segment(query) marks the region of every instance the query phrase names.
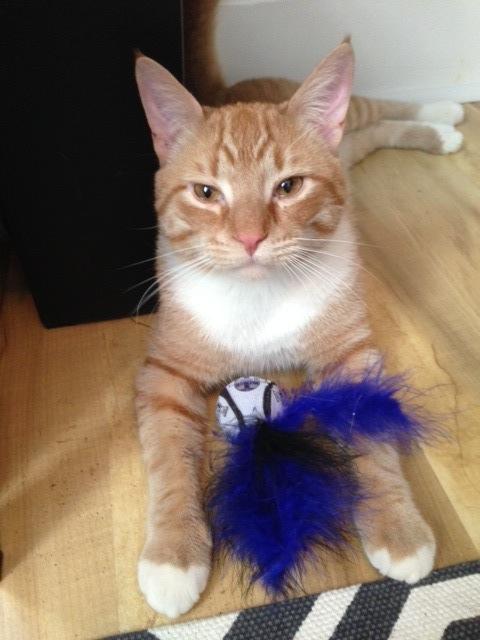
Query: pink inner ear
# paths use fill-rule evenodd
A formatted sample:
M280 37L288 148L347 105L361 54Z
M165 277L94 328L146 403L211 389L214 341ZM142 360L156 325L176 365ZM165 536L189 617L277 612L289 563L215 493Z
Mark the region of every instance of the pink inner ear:
M344 42L322 61L296 92L290 101L289 109L315 127L332 150L336 149L341 140L348 108L353 78L353 53L349 42Z
M179 135L196 124L202 116L202 110L200 105L190 93L163 67L151 59L144 57L139 57L136 63L136 74L140 95L151 131L155 150L162 164L166 161Z
M346 116L348 109L350 97L351 85L349 82L342 82L336 89L336 93L332 96L330 104L325 114L325 118L324 122L320 124L323 135L331 148L336 148L340 142L343 134Z

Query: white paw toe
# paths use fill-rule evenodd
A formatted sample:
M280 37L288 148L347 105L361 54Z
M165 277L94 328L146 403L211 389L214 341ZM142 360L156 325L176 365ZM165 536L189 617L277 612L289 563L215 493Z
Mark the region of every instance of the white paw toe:
M440 152L445 154L457 152L461 148L463 141L463 134L457 130L452 126L444 124L433 124L429 125L437 132L440 140Z
M209 571L208 567L199 565L191 565L185 570L169 563L159 564L143 559L138 564L138 580L140 588L150 606L156 611L169 617L174 618L190 610L198 600L207 583Z
M390 554L386 548L378 549L370 552L366 551L368 557L371 563L381 574L394 579L412 584L420 580L430 573L433 567L435 552L435 544L429 544L418 548L413 554L400 560L393 560Z
M435 123L441 123L451 125L455 125L461 122L464 118L464 109L462 105L458 103L450 101L442 101L423 105L419 109L416 116L417 120Z

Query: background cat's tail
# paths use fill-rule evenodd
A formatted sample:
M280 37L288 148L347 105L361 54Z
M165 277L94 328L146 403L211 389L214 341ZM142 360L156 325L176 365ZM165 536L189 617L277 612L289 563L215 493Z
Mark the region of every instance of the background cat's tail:
M185 78L187 87L204 106L219 106L228 102L247 101L281 102L289 99L299 85L295 82L273 78L241 82L229 88L225 85L215 46L216 17L219 0L183 0L184 18ZM403 102L385 101L353 96L347 114L345 131L350 132L369 127L384 120L422 121L455 125L463 119L463 110L461 105L449 102L435 103L431 105L425 105Z
M226 87L223 78L216 52L215 39L216 13L219 0L183 0L184 15L185 51L185 63L186 83L187 87L203 105L214 106L222 103Z

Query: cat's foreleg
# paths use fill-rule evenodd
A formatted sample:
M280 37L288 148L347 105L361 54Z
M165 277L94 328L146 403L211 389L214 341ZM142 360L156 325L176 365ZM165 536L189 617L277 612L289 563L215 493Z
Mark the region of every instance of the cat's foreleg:
M369 498L360 502L356 512L355 521L365 553L373 566L382 574L412 584L423 578L433 569L436 547L432 531L419 512L412 497L408 483L403 474L398 453L392 446L362 442L358 447L360 455L357 459L357 466L362 492Z
M461 148L463 141L463 135L451 125L412 121L383 120L368 127L347 133L342 140L339 151L340 158L343 166L347 168L357 163L371 153L382 148L395 148L420 150L434 154L446 154L456 152Z
M155 357L148 357L138 377L136 403L139 427L139 433L148 480L149 494L145 545L138 566L139 586L151 607L157 611L170 617L175 617L189 610L198 599L207 582L210 566L211 540L202 507L200 480L201 465L205 449L205 428L206 402L196 381L157 353Z
M436 546L432 531L418 510L412 497L409 485L403 474L398 451L392 446L359 439L355 446L357 470L362 493L367 497L360 502L355 515L355 523L361 539L364 550L372 565L383 575L410 583L414 583L428 574L433 568ZM345 351L339 350L336 355L335 361L326 367L316 362L314 352L308 365L314 382L320 382L323 376L334 372L339 369L345 374L349 371L353 377L378 362L380 357L369 341L364 339L357 344L353 341Z

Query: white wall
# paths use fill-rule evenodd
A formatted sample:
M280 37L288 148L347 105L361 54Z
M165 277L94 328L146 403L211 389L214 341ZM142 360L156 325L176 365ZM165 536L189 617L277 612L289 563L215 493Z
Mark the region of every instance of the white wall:
M231 83L245 78L263 76L280 76L299 80L305 77L322 57L348 34L352 35L357 61L355 93L362 95L383 98L418 100L437 100L447 98L461 101L480 100L480 0L222 0L218 18L217 44L226 78Z

